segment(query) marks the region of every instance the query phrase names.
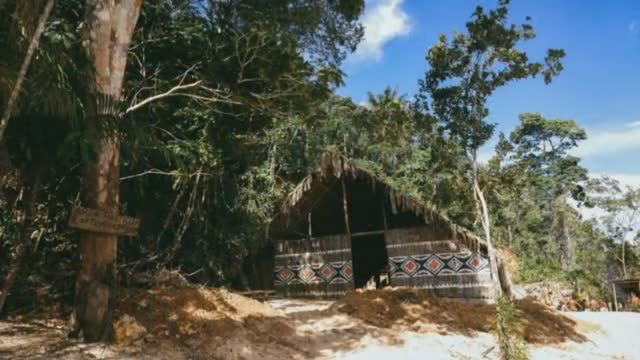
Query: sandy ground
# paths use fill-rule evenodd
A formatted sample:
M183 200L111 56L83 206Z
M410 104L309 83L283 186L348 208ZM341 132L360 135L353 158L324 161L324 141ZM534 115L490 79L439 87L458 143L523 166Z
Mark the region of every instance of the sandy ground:
M640 313L614 312L575 312L568 315L583 322L588 328L584 330L591 341L583 344L576 344L568 343L559 348L555 347L536 349L532 351L534 358L593 359L640 359L640 347L637 341L640 336Z
M87 345L66 338L67 329L64 321L57 319L16 319L10 322L0 322L0 359L9 359L274 359L463 359L496 358L495 341L483 319L491 315L491 308L437 299L417 297L410 292L374 292L349 296L337 302L285 299L273 300L263 303L221 290L176 289L133 291L124 298L117 310L116 345ZM567 318L558 313L529 306L522 317L525 323L523 334L529 341L528 349L533 359L640 359L640 348L633 340L640 332L640 313L569 313Z
M567 314L582 322L589 341L585 343L566 342L562 344L541 346L537 345L528 345L529 355L535 360L561 359L600 360L604 359L633 360L640 359L640 347L635 340L640 332L640 313L597 313L581 312ZM496 359L497 355L495 349L486 354L495 344L495 339L491 334L481 333L474 336L427 334L420 334L412 332L405 332L401 334L402 346L387 346L376 344L372 344L358 351L340 352L335 354L334 359L362 360L391 359L424 359L427 353L429 359L437 360L454 359Z
M497 359L494 336L488 333L478 332L472 335L433 332L421 333L411 331L393 332L384 335L362 327L343 315L335 315L324 319L307 321L300 325L307 329L323 329L338 325L338 331L353 333L365 333L363 337L351 343L349 349L345 350L335 347L326 347L322 353L323 357L329 359L360 360L415 359L445 360L452 359ZM587 360L594 359L640 360L640 346L633 339L640 334L640 313L614 312L574 312L564 314L577 321L577 330L585 335L589 340L580 343L569 341L558 344L544 345L528 344L528 350L532 359L546 360L551 359L574 359ZM320 311L332 305L328 302L302 302L298 300L276 300L271 302L273 307L284 311L293 318L297 318L297 314L314 309Z

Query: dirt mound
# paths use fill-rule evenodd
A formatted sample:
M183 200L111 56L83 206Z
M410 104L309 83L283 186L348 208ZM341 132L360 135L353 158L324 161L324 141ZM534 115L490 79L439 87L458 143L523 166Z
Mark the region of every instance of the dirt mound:
M525 340L530 343L543 344L555 344L567 341L584 342L589 339L578 331L579 324L574 320L553 309L538 302L532 298L526 298L521 300L516 301L517 307L521 310L523 315L521 319L522 325L520 331Z
M443 344L461 337L444 338L439 335L455 334L475 337L469 341L462 339L461 347L480 341L487 341L487 348L493 344L493 337L482 333L491 332L495 318L495 306L482 303L434 297L418 289L394 288L350 293L335 302L329 301L294 299L274 299L267 304L221 289L171 286L149 289L121 289L115 309L114 346L101 344L89 347L74 340L67 339L63 321L25 324L20 321L9 324L0 324L0 359L5 353L16 359L85 358L152 359L260 359L333 359L344 354L401 346L416 340L414 332L421 333L420 341L427 341L426 350L450 351ZM520 332L526 341L535 344L556 344L571 340L581 343L587 339L575 329L587 332L584 321L579 323L529 298L516 302L522 313Z
M293 358L304 358L304 353L290 338L295 335L295 330L286 318L269 306L252 299L220 289L203 289L192 287L175 288L168 287L148 290L125 290L116 308L116 321L114 327L114 339L117 344L125 346L133 344L141 345L147 343L144 347L148 348L150 343L181 349L183 357L189 358L193 353L203 354L206 358L241 359L252 359L260 357L264 359L277 358L283 356Z
M437 332L442 334L453 333L471 336L477 332L488 332L492 330L495 319L495 306L478 302L436 297L418 289L395 288L384 288L386 289L349 293L332 305L332 309L345 313L366 323L381 328L391 328L399 330L410 330L423 333L428 332ZM522 313L520 333L527 342L539 344L554 344L572 340L578 342L586 341L586 337L576 330L577 322L552 309L528 299L515 302Z
M368 324L383 328L389 328L408 329L420 332L435 331L441 333L451 332L472 335L477 331L488 332L491 328L491 319L495 317L495 308L481 303L468 302L436 297L432 296L425 292L414 289L400 288L383 288L385 289L349 293L344 297L335 302L332 307L351 316L359 319Z

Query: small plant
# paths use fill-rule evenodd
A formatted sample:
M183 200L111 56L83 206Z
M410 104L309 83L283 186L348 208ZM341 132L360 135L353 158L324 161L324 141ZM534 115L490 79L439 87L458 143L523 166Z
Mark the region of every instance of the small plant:
M520 324L520 311L515 305L513 301L507 296L503 295L498 300L496 308L496 317L495 332L496 330L499 349L500 359L505 360L525 360L529 359L523 339L519 335L517 331Z

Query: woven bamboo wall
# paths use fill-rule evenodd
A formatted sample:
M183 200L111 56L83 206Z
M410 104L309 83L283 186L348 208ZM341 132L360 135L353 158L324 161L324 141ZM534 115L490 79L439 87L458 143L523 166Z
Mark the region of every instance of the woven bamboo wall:
M486 257L465 247L446 230L442 230L435 226L426 226L422 227L395 229L389 230L385 233L390 269L390 282L392 286L405 286L422 288L441 296L461 298L492 299L493 295L491 284L490 268Z
M354 288L350 238L344 234L309 239L295 240L285 240L276 242L275 251L274 284L277 290L287 296L333 297L342 295Z

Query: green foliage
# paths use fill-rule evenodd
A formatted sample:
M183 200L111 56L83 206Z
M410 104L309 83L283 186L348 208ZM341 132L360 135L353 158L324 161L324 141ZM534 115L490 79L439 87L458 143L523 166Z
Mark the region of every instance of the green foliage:
M343 82L339 64L361 39L363 29L356 21L364 6L363 0L331 1L179 1L145 2L127 66L124 102L118 106L126 115L117 123L121 141L121 201L124 213L144 219L138 239L120 241L119 258L126 282L130 266L137 271L151 270L159 266L171 266L190 272L202 269L193 280L220 285L241 285L240 268L246 257L265 237L265 226L294 177L306 171L312 162L291 169L291 175L272 172L281 167L275 156L286 148L272 149L266 134L300 118L310 123L317 109L329 99L335 86ZM89 68L81 43L83 11L74 1L59 0L55 8L29 72L19 104L6 137L14 164L37 174L43 182L36 201L40 210L31 227L46 229L38 232L36 252L21 274L34 278L37 267L64 282L63 296L70 295L76 263L74 233L66 225L69 209L77 200L82 161L95 155L95 133L85 129L85 109L95 103L87 82ZM0 37L0 100L5 100L29 39L19 31L15 17L16 2L3 3ZM2 183L0 225L1 244L0 265L3 274L12 261L19 234L21 203L12 201L24 182L17 178L17 187ZM127 108L179 85L196 83L200 83L126 113ZM25 297L18 294L10 299L13 303Z
M564 280L564 275L559 261L554 255L553 257L548 254L542 254L535 256L531 256L532 251L520 251L521 254L527 254L519 261L518 277L514 280L519 283L530 283L544 281L555 281Z
M42 169L63 160L67 166L74 166L72 160L78 156L92 156L91 139L83 129L82 121L85 110L84 101L88 94L87 74L91 71L81 46L79 24L83 14L74 1L57 1L51 18L46 27L32 61L8 129L7 145L14 162L23 168L33 168ZM0 59L0 97L5 104L16 77L31 35L27 29L30 18L22 19L16 12L16 3L11 1L0 9L2 18L10 20L0 22L0 51L3 55ZM68 141L74 138L84 143Z
M501 296L498 300L496 306L496 318L495 329L498 341L500 359L507 360L525 360L529 358L523 339L519 335L518 329L521 324L520 317L521 312L510 298L506 296Z
M423 108L431 108L433 115L446 131L447 136L462 150L467 164L466 171L462 174L468 178L473 195L477 217L481 224L493 270L497 271L495 267L495 256L491 234L492 225L489 202L486 198L480 179L478 159L478 149L494 135L495 124L486 121L489 114L487 102L496 90L511 82L543 74L546 84L563 68L560 61L564 54L563 50L549 49L544 63L530 61L527 53L519 48L522 42L533 39L536 35L528 20L520 26L508 23L508 0L501 0L496 8L487 12L479 5L466 24L466 33L455 33L450 40L442 33L437 43L428 50L426 59L429 64L429 68L420 84L420 98Z
M495 124L489 123L485 120L489 113L486 103L491 95L499 88L511 82L543 74L546 84L563 68L560 61L564 54L563 50L549 49L544 63L530 61L526 52L518 48L521 42L535 38L534 29L528 21L519 26L508 23L508 1L502 0L496 8L486 12L483 8L478 6L466 26L467 33L455 33L450 41L445 35L441 35L437 43L429 49L427 56L430 67L420 85L423 99L430 100L432 109L435 115L445 126L452 137L457 139L470 158L475 162L477 158L477 149L493 135Z
M520 116L521 123L508 138L502 134L496 149L497 155L490 162L483 175L488 178L485 182L490 189L489 193L490 203L494 204L493 217L499 244L510 247L520 259L517 281L528 282L555 280L570 282L577 289L590 288L589 293L601 293L602 285L608 276L609 257L606 237L590 224L582 220L579 210L585 206L584 182L587 178L586 170L580 164L578 159L568 154L585 136L585 132L572 120L548 120L537 114L525 113ZM567 234L573 242L572 253L574 261L568 269L563 266L561 241ZM569 207L570 198L578 208Z
M468 180L480 147L493 135L494 125L487 122L487 101L497 89L513 81L542 75L549 82L561 69L562 50L549 50L546 60L532 62L519 45L535 36L531 24L510 25L506 0L488 12L478 7L463 33L440 38L427 55L429 66L416 101L389 88L378 94L371 94L365 107L335 94L335 88L343 83L342 62L362 38L362 27L356 22L364 7L363 0L242 0L220 1L163 0L145 2L128 59L121 119L104 127L119 133L121 142L121 212L143 219L139 238L119 241L119 260L125 283L129 274L167 266L195 274L189 280L216 285L246 286L241 268L265 243L267 226L286 194L315 167L324 151L339 151L403 191L420 198L459 224L479 231L478 206ZM22 277L36 279L22 290L19 299L31 299L39 283L53 286L56 298L69 300L77 261L74 232L66 226L69 209L77 202L83 162L95 156L96 132L86 128L85 113L95 102L86 81L89 68L81 44L83 10L72 0L58 0L33 62L6 137L12 160L24 171L14 184L0 184L0 270L6 270L18 244L24 203L15 200L22 186L38 177L42 186L36 197L36 213L29 234L37 246ZM513 250L520 259L520 281L563 279L598 292L610 264L622 251L615 226L605 227L584 222L565 200L571 196L583 203L597 204L582 187L586 172L569 152L585 135L573 120L547 120L537 114L524 113L520 125L510 137L501 134L496 157L476 168L477 181L486 195L496 242ZM15 14L15 0L0 7L0 101L7 97L28 41ZM559 229L566 229L575 241L575 264L565 272L560 261ZM638 250L630 245L623 257L631 270L638 266ZM503 319L507 325L515 316L507 303ZM618 209L619 199L607 203L611 211Z
M539 114L525 113L520 115L520 125L511 133L511 141L514 145L514 158L528 171L537 175L544 183L540 185L550 189L554 189L559 194L587 179L586 170L578 164L579 158L568 155L568 151L576 147L579 141L586 139L586 132L576 124L575 120L549 120L544 118Z
M6 149L13 165L19 170L17 174L0 174L0 249L0 273L5 274L23 252L30 256L24 260L14 288L7 308L38 305L45 299L69 302L77 263L75 236L67 227L69 206L79 191L79 162L81 158L95 156L93 138L85 132L83 120L88 89L86 75L90 70L81 46L79 29L84 13L75 1L60 0L56 3L33 58L14 112L9 122L4 144L0 144L0 151ZM16 1L9 1L0 6L0 78L0 103L6 104L41 9L31 9ZM33 215L28 220L25 214L33 205Z
M131 91L132 104L181 84L200 84L173 96L167 97L127 114L123 121L123 188L128 212L147 219L142 237L151 240L137 251L125 252L125 260L162 253L163 262L190 272L203 268L194 279L219 284L238 283L243 259L264 242L266 226L286 191L314 165L318 154L308 156L313 145L306 137L317 135L312 128L319 119L325 119L324 104L329 101L334 87L343 81L338 67L345 56L359 41L363 32L356 20L363 7L363 1L236 1L195 3L185 0L145 4L133 45L134 54L128 67L127 86Z

